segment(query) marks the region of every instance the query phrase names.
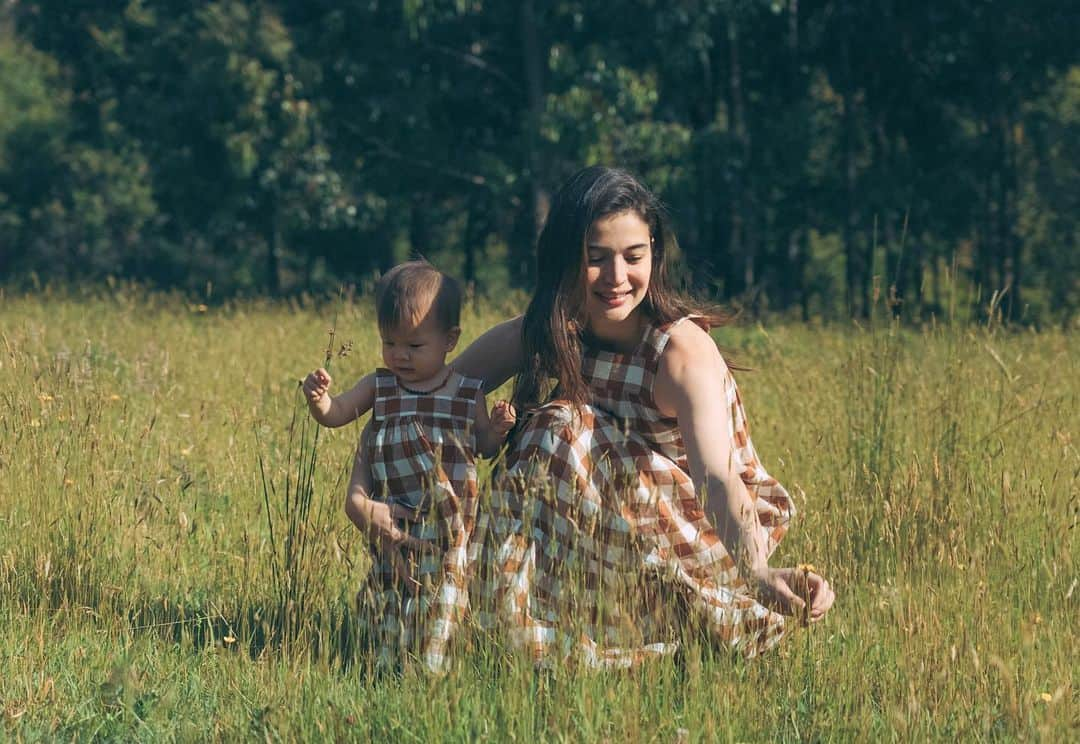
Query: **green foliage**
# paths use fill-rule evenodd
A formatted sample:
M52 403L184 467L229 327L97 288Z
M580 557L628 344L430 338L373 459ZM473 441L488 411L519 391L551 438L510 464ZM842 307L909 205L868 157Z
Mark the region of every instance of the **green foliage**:
M1026 236L1031 255L1039 306L1032 314L1058 320L1067 328L1080 307L1080 67L1072 67L1065 74L1058 76L1046 94L1029 105L1024 128L1016 136L1032 138L1031 154L1026 157L1024 166L1028 173L1020 209L1020 230Z
M1075 216L1077 47L1069 32L1080 20L1070 5L1050 2L928 3L770 0L513 4L454 1L126 0L75 6L65 0L38 0L5 8L0 71L0 136L0 278L122 275L191 291L291 293L357 282L414 252L428 256L484 290L530 286L533 242L552 189L584 163L618 163L641 174L669 203L695 288L754 311L868 319L875 285L893 289L896 314L914 321L941 315L947 302L941 290L954 266L976 308L1002 292L1001 311L1012 321L1074 323L1079 302Z
M133 272L143 260L145 229L157 212L148 178L148 164L135 146L106 148L83 142L77 137L71 90L65 87L55 60L21 42L6 40L0 42L0 109L11 113L0 127L0 220L8 244L0 247L0 268L9 271L35 271L42 275L84 279Z

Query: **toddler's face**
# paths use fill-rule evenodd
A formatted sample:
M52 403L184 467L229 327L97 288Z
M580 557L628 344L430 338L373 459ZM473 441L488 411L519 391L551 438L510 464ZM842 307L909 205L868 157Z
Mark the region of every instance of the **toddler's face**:
M433 312L429 312L418 325L394 328L382 334L382 355L385 366L404 383L420 386L441 374L445 366L446 355L456 346L459 333L458 329L443 330Z

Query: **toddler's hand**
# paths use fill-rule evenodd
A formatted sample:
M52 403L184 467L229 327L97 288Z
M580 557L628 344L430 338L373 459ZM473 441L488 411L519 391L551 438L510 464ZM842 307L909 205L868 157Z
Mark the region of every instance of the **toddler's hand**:
M310 403L319 403L328 392L332 379L325 369L319 368L307 375L302 385L305 396Z
M505 437L516 422L516 413L512 404L504 400L500 400L493 405L489 419L493 428L501 437Z

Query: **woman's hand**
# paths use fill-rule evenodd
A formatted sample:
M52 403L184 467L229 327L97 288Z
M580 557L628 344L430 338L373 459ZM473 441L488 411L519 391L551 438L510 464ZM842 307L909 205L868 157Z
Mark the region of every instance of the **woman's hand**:
M795 568L766 568L754 575L757 584L756 591L760 602L786 615L798 615L804 623L812 623L822 619L831 607L835 599L835 595L827 580L813 571L808 565Z

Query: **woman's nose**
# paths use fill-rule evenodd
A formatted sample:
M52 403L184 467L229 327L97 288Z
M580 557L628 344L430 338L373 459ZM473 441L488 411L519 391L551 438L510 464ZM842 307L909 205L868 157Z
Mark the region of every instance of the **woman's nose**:
M608 279L612 287L616 287L620 286L626 278L626 265L624 260L620 257L616 255L609 264Z

